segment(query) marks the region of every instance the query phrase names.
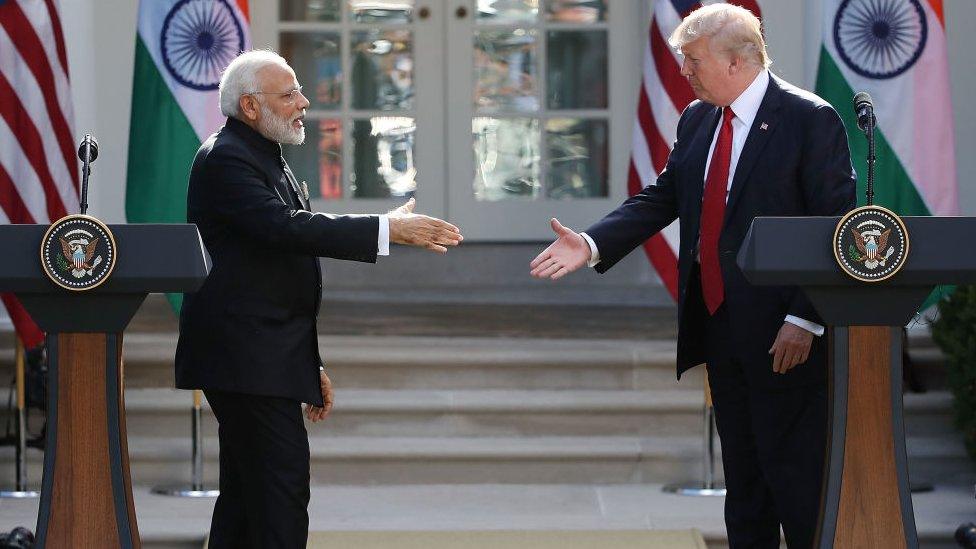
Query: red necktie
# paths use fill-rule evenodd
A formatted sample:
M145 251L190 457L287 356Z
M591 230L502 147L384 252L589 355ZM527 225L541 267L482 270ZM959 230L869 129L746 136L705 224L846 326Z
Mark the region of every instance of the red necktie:
M704 302L710 314L714 314L724 300L724 285L719 261L718 244L724 218L732 150L733 131L731 122L735 115L729 106L723 109L722 124L711 160L705 184L703 200L700 233L700 256L702 287Z

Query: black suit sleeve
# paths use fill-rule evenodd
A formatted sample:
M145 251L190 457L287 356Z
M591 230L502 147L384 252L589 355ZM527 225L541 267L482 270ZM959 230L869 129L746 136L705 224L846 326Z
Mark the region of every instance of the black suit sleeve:
M243 155L232 147L213 149L207 160L207 180L209 200L215 212L223 221L255 242L280 250L317 256L368 262L376 262L379 224L378 216L348 215L341 216L293 209L280 198L266 183L261 172Z
M840 216L854 208L856 201L856 178L852 165L847 133L842 121L834 108L828 105L821 105L812 113L812 121L807 129L804 145L804 152L801 164L800 185L806 207L806 214L812 216ZM789 314L823 324L821 320L801 290L795 290L790 303Z
M649 238L666 227L678 217L678 202L675 185L676 172L670 159L676 156L672 151L665 169L657 179L656 184L648 185L638 193L624 201L621 205L602 219L584 231L594 240L601 260L595 267L596 272L604 273ZM673 148L676 152L681 145L682 126L690 110L686 109L679 120L677 131L678 138Z

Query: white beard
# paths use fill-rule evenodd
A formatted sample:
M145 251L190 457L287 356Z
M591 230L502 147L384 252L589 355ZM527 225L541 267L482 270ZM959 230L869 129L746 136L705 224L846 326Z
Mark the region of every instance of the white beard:
M300 145L304 143L305 137L305 130L304 126L294 129L291 124L302 115L299 114L290 120L280 117L264 104L261 104L262 119L258 126L259 133L268 139L283 144Z

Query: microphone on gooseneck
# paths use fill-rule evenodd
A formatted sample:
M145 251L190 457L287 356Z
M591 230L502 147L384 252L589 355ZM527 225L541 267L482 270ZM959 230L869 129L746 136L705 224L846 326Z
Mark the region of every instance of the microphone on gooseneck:
M876 119L873 110L873 102L871 96L867 92L861 91L856 94L853 99L854 108L857 118L857 124L860 129L865 132L872 128L876 126Z
M83 178L80 204L81 214L86 214L88 205L87 203L88 185L88 181L90 173L90 165L98 157L98 147L97 142L91 134L86 134L80 145L78 152L79 157L83 162L82 176Z

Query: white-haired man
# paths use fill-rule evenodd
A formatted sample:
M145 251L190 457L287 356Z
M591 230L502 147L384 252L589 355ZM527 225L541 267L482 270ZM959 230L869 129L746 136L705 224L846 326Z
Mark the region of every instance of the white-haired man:
M304 141L304 114L309 104L291 68L280 56L263 50L240 54L225 70L220 85L220 107L228 119L223 128L204 142L193 161L187 197L188 221L197 225L213 263L210 274L198 293L186 294L180 320L180 336L175 360L177 388L203 390L219 423L220 495L214 507L209 544L213 548L271 547L305 548L308 527L309 475L309 447L301 409L313 423L326 418L332 406L332 387L323 369L317 342L316 317L320 307L322 286L319 257L371 262L388 253L390 242L424 247L440 253L462 241L460 231L448 222L412 213L414 200L386 215L334 215L311 212L307 197L281 155L281 143L299 145Z
M713 4L690 13L673 33L669 42L683 54L682 71L698 99L680 115L674 147L660 178L581 234L550 221L559 238L531 262L532 275L557 279L588 264L603 272L676 218L680 218L678 375L697 364L706 363L720 437L727 489L725 515L730 547L779 548L781 524L789 547L808 549L814 541L826 444L826 364L822 322L804 296L796 287L760 287L749 284L736 264L736 254L755 216L836 216L852 209L855 203L855 182L845 130L837 113L826 102L771 75L760 23L748 10L727 4Z

